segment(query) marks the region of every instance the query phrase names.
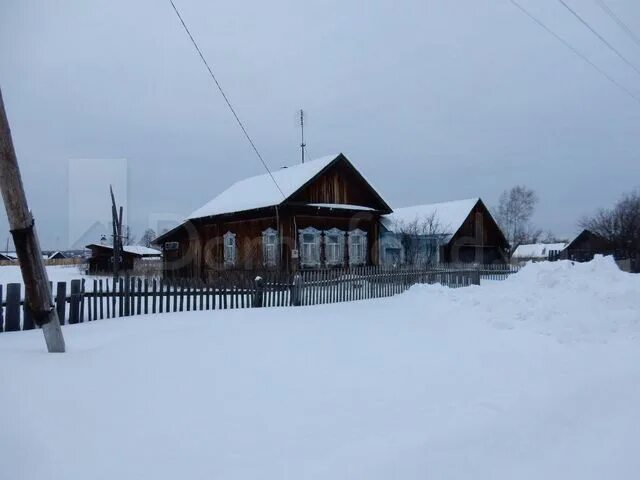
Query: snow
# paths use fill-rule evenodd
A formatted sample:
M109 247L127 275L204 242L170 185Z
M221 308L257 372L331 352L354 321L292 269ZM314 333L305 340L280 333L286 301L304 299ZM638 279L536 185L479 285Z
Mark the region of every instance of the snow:
M280 204L285 198L290 196L339 156L339 154L334 154L293 166L285 168L272 172L273 180L269 174L263 174L238 181L206 204L190 214L186 219L193 219L216 215L272 206ZM280 192L274 182L274 178L282 192Z
M344 204L322 203L311 203L310 206L315 207L325 208L340 209L357 210L364 211L374 211L375 209L370 207L348 204Z
M472 198L468 199L438 203L412 206L400 208L395 208L392 213L382 217L382 222L385 228L392 232L395 232L399 225L405 225L416 221L421 222L435 215L435 217L446 234L453 234L457 231L468 216L473 208L480 199L478 198Z
M55 266L46 266L47 273L50 281L54 283L61 282L69 282L74 279L89 278L84 275L85 265L57 265ZM17 265L9 265L5 266L0 266L0 285L6 286L9 283L23 283L20 267Z
M128 253L143 256L161 256L162 252L156 249L150 248L145 246L137 245L127 245L123 246L123 250ZM111 249L114 247L112 245L93 244L86 246L96 245L104 248Z
M540 259L548 257L550 251L561 251L568 245L565 243L538 243L536 244L527 244L519 245L515 250L513 254L513 258L536 258Z
M70 352L62 355L47 355L40 331L0 333L0 381L3 407L0 411L0 452L3 478L12 479L244 479L509 479L635 479L640 468L637 446L640 441L640 277L620 272L609 258L599 258L585 265L565 261L530 264L505 281L458 289L421 285L393 298L312 307L196 312L140 316L63 327Z

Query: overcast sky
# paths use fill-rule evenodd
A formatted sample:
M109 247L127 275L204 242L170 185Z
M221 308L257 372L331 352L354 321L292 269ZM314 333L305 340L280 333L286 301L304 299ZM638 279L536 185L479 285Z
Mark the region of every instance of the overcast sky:
M269 165L274 168L299 161L297 109L308 111L306 134L309 158L342 151L355 163L393 207L479 196L492 206L503 189L524 183L537 191L540 199L534 222L561 235L574 233L579 216L613 203L621 193L640 185L640 105L588 66L506 0L374 1L233 1L175 0L208 60ZM103 0L58 2L2 1L0 8L0 82L31 207L35 213L43 248L65 248L70 241L69 206L69 162L74 159L127 159L129 223L139 236L153 218L182 218L238 179L264 172L184 33L168 0ZM640 75L626 65L555 0L518 0L619 82L640 96ZM565 0L639 69L640 48L591 0ZM640 36L640 4L634 0L606 0L607 4ZM97 174L86 181L108 196L108 181ZM0 246L7 236L6 215L2 209Z

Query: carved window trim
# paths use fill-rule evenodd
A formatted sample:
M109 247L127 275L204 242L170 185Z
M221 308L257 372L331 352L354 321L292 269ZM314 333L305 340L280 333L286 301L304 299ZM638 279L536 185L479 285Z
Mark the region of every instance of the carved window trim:
M313 227L309 227L299 230L299 232L300 265L304 267L319 267L321 263L320 260L320 251L321 231ZM314 240L305 242L305 236L312 235Z
M270 227L262 232L263 260L263 264L268 267L273 267L277 266L278 262L278 232Z
M325 262L327 266L340 266L344 265L344 258L345 238L346 232L337 228L333 228L323 232L324 234L324 242ZM330 242L331 237L337 237L337 242Z
M225 266L235 266L237 257L236 234L229 231L223 235L223 257Z
M348 235L349 265L362 265L366 264L367 258L367 232L357 228L347 233Z

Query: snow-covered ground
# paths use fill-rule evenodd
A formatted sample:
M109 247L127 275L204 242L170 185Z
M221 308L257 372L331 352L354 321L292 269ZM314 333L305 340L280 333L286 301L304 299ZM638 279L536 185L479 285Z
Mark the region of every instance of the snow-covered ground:
M565 262L531 264L506 281L459 289L418 285L405 294L392 298L311 307L182 313L107 320L64 327L69 353L48 356L39 331L0 333L0 477L10 479L300 479L635 479L640 469L640 276L621 273L608 258L582 265Z
M61 282L69 282L75 279L90 278L84 275L84 270L85 266L81 265L50 265L46 267L49 280L54 283ZM0 284L5 285L8 283L23 283L23 281L19 265L5 265L0 267Z

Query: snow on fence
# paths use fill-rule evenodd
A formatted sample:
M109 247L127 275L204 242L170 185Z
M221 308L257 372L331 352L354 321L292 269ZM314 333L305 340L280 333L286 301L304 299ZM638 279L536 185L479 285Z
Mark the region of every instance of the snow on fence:
M65 282L58 282L53 293L54 301L61 323L73 324L109 318L148 314L204 310L315 305L385 297L401 293L413 285L438 283L453 288L480 284L480 279L489 276L504 278L515 270L503 266L502 272L477 268L454 268L450 266L424 267L373 267L301 271L292 276L271 272L255 278L247 273L230 277L221 276L214 281L206 284L197 280L164 280L133 277L120 278L116 281L107 278L72 280L69 285ZM0 287L0 332L34 329L35 325L22 296L22 284L11 283Z

